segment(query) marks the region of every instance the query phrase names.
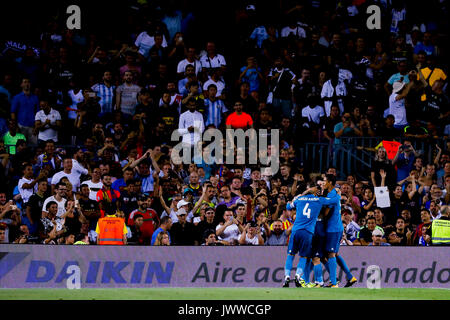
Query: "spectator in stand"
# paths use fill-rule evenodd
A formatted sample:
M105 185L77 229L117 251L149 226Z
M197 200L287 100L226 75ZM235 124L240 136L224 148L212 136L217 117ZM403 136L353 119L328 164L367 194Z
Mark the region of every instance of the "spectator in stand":
M52 192L52 194L54 190L57 183L60 182L63 177L67 177L72 185L72 191L76 193L79 189L80 183L80 176L74 172L76 171L74 170L73 169L73 165L72 158L68 157L66 157L63 161L63 170L58 172L54 174L51 180L51 184Z
M44 142L50 140L58 142L58 132L62 127L62 119L60 113L56 110L51 107L47 98L41 97L39 104L41 110L36 113L35 117L34 134L38 137L38 141L39 145L43 145Z
M37 136L33 133L35 117L39 110L39 100L37 96L31 92L31 82L29 78L22 78L21 86L22 92L14 96L11 102L11 119L16 120L21 132L25 135L26 139L31 145L35 146L37 142Z
M334 130L334 137L335 135L334 143L337 144L341 144L341 142L340 138L343 137L362 136L362 132L360 130L351 119L351 117L350 113L344 113L342 117L342 121L335 125Z
M370 217L366 219L366 225L360 229L360 230L357 234L357 239L352 243L355 245L367 246L373 239L373 233L376 229L378 234L384 235L384 232L382 228L376 225L376 220L374 217Z
M216 52L216 46L215 42L211 41L209 41L206 45L206 54L201 56L200 60L202 67L203 76L206 80L207 79L207 75L214 69L219 68L225 71L227 64L225 59L224 56Z
M270 92L272 99L266 102L272 105L273 109L273 113L276 119L279 120L281 115L292 119L292 113L291 88L294 83L296 79L296 75L288 68L284 66L283 58L279 57L275 59L273 68L272 68L267 76L268 77Z
M219 240L227 241L230 245L234 245L238 244L239 239L239 235L243 232L243 227L239 223L234 217L232 210L227 208L224 213L222 221L216 226L216 233Z
M377 136L383 137L387 140L392 140L397 139L402 136L402 130L394 126L395 122L395 118L393 114L388 114L385 120L384 125L380 126L376 132Z
M383 238L384 233L378 229L377 229L372 232L372 242L367 245L370 246L390 246L391 244L387 242L384 242L387 240Z
M229 129L241 129L245 130L251 128L253 128L253 120L250 115L244 112L243 111L243 105L242 103L237 101L234 105L234 112L229 115L226 120L226 128Z
M283 228L283 224L281 220L278 220L274 221L271 227L271 231L265 243L265 245L270 246L283 246L287 244L290 234L292 229L291 228L284 230Z
M10 155L15 155L16 153L16 145L19 140L26 140L26 136L19 132L18 131L19 129L17 125L17 121L14 119L9 119L7 123L8 125L8 131L3 135L2 139L6 148L6 149Z
M382 179L381 174L382 170L386 175L385 185L390 186L394 185L396 182L396 172L394 167L391 162L388 158L387 152L385 148L381 146L376 150L375 160L372 164L371 175L371 181L373 186L376 187L381 186L381 181Z
M259 227L256 223L252 221L253 222L247 223L239 237L239 244L242 245L264 245L264 240L259 229Z
M207 89L208 93L208 98L204 100L206 112L206 119L205 126L214 125L215 128L219 128L222 124L224 115L229 111L224 104L223 100L217 98L216 93L217 95L217 86L213 84L210 84Z
M117 110L119 110L124 114L131 117L135 114L135 110L138 103L138 96L142 88L133 83L133 74L131 71L127 71L124 73L123 80L124 80L123 84L117 87L116 92L116 106Z
M169 246L171 245L169 232L164 231L160 231L162 232L159 232L154 243L155 246Z
M397 166L397 182L401 181L409 176L410 172L413 168L416 156L417 157L421 155L416 151L412 145L411 141L405 139L403 143L399 148L393 160L392 159L392 164Z
M113 78L113 75L111 71L107 70L108 71L104 71L102 78L102 82L97 83L91 87L92 91L101 99L97 102L101 105L101 117L107 115L111 114L114 108L116 101L114 98L115 97L116 87L112 82Z
M172 241L171 239L173 245L199 245L197 242L197 236L196 238L195 228L193 223L187 221L187 213L184 208L180 208L177 212L178 222L174 223L171 229Z
M162 218L161 219L159 228L154 231L152 236L151 243L152 247L154 245L159 233L163 232L167 232L169 236L169 241L170 239L170 234L169 230L171 229L172 225L172 221L170 217L167 216Z

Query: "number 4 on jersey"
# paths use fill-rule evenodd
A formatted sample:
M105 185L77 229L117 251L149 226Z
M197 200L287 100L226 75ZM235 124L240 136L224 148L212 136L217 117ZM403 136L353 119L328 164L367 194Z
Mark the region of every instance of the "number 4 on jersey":
M311 210L309 207L309 203L305 203L307 204L305 205L303 211L303 215L307 216L308 220L310 218Z

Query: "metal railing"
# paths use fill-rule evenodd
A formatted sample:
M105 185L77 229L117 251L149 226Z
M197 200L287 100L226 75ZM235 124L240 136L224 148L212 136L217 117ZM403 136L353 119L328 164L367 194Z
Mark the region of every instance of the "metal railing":
M375 156L374 150L384 139L381 137L347 137L345 138L340 138L341 144L335 144L334 142L324 143L305 143L303 148L300 149L300 156L303 162L308 168L310 172L321 173L325 172L330 165L337 168L339 179L345 179L347 175L354 174L360 179L368 179ZM415 150L420 153L425 163L433 163L435 157L437 153L436 143L444 150L447 150L446 139L445 138L433 139L421 140L415 139L411 141ZM404 139L400 137L392 140L400 142Z

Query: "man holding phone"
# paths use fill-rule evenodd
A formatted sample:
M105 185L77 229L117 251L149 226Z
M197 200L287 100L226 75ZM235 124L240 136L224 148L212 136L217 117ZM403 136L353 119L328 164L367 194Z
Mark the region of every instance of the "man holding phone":
M414 166L415 159L421 155L417 152L416 152L410 140L404 140L403 144L399 148L392 162L393 165L397 164L397 182L401 181L408 177L410 173Z
M340 137L353 136L362 136L362 131L355 125L351 119L351 115L348 112L343 114L342 118L342 122L339 123L335 125L334 129L335 139L335 144L340 144L341 142Z

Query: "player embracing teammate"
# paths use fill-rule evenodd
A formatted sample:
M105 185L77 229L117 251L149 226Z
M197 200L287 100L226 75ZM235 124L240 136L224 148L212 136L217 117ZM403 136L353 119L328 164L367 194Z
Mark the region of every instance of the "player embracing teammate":
M296 216L288 246L287 257L285 267L285 279L283 287L288 287L291 280L290 275L295 254L299 254L300 258L298 264L294 280L297 287L320 287L324 286L323 282L321 260L324 264L330 276L330 287L338 288L337 275L337 264L346 272L347 280L346 288L352 285L357 281L351 273L343 258L338 255L340 243L343 232L343 226L341 218L341 212L340 193L335 189L336 179L334 175L327 174L323 180L318 182L317 186L309 189L302 194L295 197L287 206L288 210L296 209ZM314 283L309 283L309 275L312 268L314 272Z

